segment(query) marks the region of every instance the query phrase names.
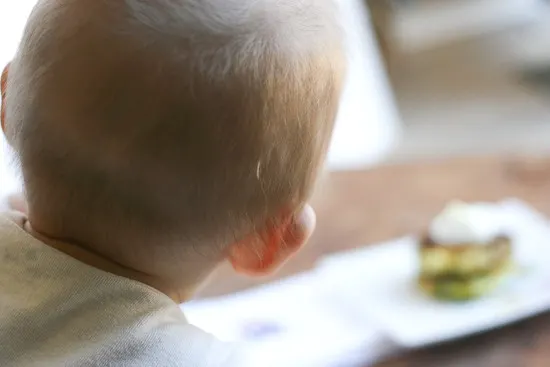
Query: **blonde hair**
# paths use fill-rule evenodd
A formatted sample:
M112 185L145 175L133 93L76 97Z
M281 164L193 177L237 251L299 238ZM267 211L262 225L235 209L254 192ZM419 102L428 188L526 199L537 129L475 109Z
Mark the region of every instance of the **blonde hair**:
M38 217L56 232L85 243L119 243L130 235L146 241L226 244L247 234L281 212L296 210L308 199L325 156L337 110L344 66L339 29L332 1L317 0L130 0L122 1L74 0L40 1L30 19L10 73L7 116L8 132L20 157L31 217Z

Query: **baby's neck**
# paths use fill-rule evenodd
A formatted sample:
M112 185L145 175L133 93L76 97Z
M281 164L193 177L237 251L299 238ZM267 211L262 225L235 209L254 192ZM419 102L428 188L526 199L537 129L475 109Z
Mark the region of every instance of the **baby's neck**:
M180 281L176 284L161 278L126 266L103 256L87 246L71 241L55 238L35 229L27 218L18 214L12 214L11 217L16 223L28 233L45 244L60 251L81 262L93 267L110 273L119 276L134 280L150 286L165 294L179 304L189 300L198 286L195 284L186 284Z

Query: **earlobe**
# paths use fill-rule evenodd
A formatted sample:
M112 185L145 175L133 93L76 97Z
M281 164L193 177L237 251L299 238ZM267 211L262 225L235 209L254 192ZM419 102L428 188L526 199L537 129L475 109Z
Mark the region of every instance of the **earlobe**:
M283 236L277 228L271 228L263 234L253 234L231 246L229 256L229 260L235 271L241 274L251 276L261 276L269 274L275 270L280 262L283 242Z
M2 71L0 83L1 97L0 118L2 130L3 130L5 134L5 124L6 104L7 86L8 76L10 64L8 64Z
M298 214L279 222L279 226L268 225L264 233L254 234L245 239L231 246L228 258L234 269L238 272L247 275L263 276L271 273L275 271L280 267L293 255L302 248L313 232L315 225L315 213L311 207L307 206L302 212Z

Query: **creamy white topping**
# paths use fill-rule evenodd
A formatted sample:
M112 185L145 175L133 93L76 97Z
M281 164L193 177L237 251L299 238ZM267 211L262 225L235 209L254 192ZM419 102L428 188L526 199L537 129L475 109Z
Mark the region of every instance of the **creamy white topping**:
M468 243L483 244L492 240L498 235L503 234L504 230L504 223L500 208L496 204L483 203L467 204L467 203L455 201L450 203L432 222L429 230L429 234L432 240L439 244L448 246L457 245Z

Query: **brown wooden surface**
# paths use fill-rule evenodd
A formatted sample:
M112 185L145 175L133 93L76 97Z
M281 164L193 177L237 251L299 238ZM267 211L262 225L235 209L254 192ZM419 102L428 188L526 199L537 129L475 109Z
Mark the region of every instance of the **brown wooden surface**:
M205 296L224 294L293 274L311 268L319 257L326 254L389 239L422 230L450 199L459 199L470 201L494 201L509 197L517 197L525 200L544 213L550 216L550 159L484 157L480 158L465 158L435 162L388 166L360 172L341 172L332 174L327 177L316 196L314 204L318 213L318 229L309 246L285 266L277 276L264 279L250 279L234 276L228 267L222 268L200 295ZM404 354L379 365L386 367L441 367L475 367L550 366L550 315L544 315L517 325L452 344Z

